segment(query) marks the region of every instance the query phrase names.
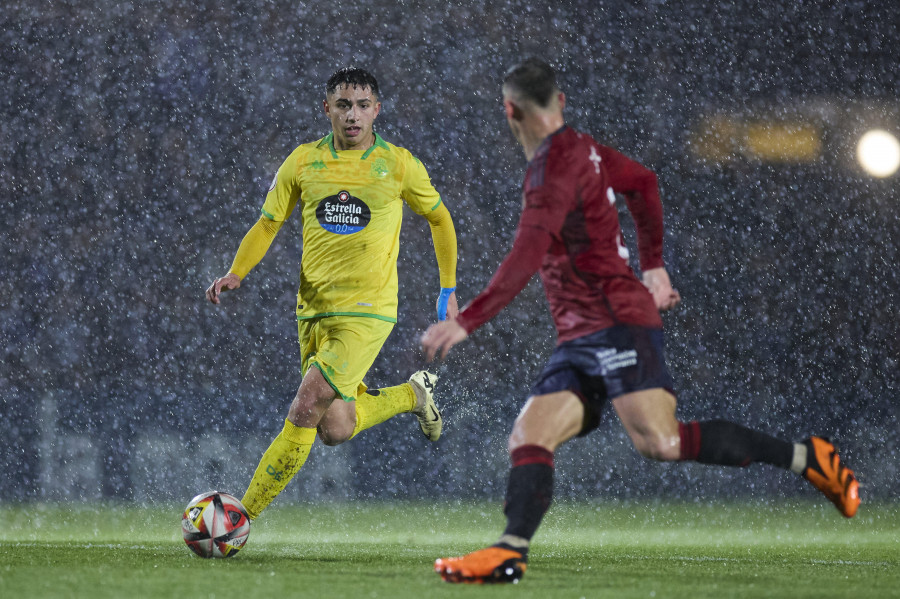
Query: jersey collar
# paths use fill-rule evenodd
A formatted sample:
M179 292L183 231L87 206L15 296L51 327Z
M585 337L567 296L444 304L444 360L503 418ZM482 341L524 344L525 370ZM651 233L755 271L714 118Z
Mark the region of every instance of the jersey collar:
M532 163L534 160L534 158L541 154L546 152L552 142L552 138L559 134L564 132L568 128L568 124L563 124L560 128L549 134L541 143L535 151L534 157L532 159Z
M388 144L375 132L374 133L375 140L372 146L364 152L360 159L365 161L371 153L377 148L389 150ZM339 156L334 147L333 140L333 132L329 132L317 145L318 148L326 144L331 153L333 158L337 159Z

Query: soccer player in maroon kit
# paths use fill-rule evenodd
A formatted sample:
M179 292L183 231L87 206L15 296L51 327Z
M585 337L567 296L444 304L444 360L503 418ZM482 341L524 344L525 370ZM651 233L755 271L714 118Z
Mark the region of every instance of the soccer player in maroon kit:
M508 439L511 463L505 506L507 527L495 545L461 557L437 559L435 569L448 582L516 582L526 570L528 545L552 499L554 450L569 439L589 433L597 426L602 406L610 401L640 455L662 461L691 460L707 464L745 466L758 461L791 470L809 480L847 517L853 517L860 503L857 479L840 461L833 444L818 436L794 444L725 420L681 422L676 419L676 400L663 353L663 329L659 313L680 303L680 295L672 287L662 259L663 220L655 173L564 124L565 96L557 87L554 69L539 59L529 59L509 71L503 83L503 102L507 119L529 162L524 184L523 209L513 245L487 287L453 319L432 325L421 338L428 360L446 352L498 313L523 289L535 272L540 272L558 335L558 345L534 385ZM642 281L630 269L615 206L615 193L623 194L636 225Z

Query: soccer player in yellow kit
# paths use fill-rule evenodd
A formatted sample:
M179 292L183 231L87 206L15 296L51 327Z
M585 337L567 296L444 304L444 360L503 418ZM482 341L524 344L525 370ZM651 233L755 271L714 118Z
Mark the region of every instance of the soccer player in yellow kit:
M248 272L262 259L282 224L299 205L303 230L303 251L296 312L298 322L303 378L281 431L264 454L241 501L253 520L284 488L305 462L317 435L327 445L337 445L399 413L413 412L428 440L438 440L443 423L433 398L435 376L425 371L415 372L405 384L369 391L362 381L397 320L397 263L403 203L429 221L440 275L440 292L437 302L438 318L455 317L458 312L455 293L456 235L451 216L432 184L423 165L406 149L390 144L374 132L373 124L381 108L377 81L369 72L356 68L344 68L335 73L327 82L324 112L331 122L332 132L324 138L298 146L281 165L269 189L260 218L242 240L228 274L215 280L206 292L207 300L218 305L222 291L237 289Z

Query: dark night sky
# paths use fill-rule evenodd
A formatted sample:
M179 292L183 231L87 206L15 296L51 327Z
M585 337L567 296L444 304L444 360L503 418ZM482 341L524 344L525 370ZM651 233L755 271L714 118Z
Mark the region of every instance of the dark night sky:
M136 449L135 439L167 433L202 452L202 434L267 439L279 424L299 379L293 311L299 260L299 223L289 223L245 286L218 309L203 303L203 289L227 268L240 239L256 218L271 174L293 147L329 131L320 107L324 81L337 68L354 63L376 73L385 96L379 132L420 156L455 217L460 239L459 296L464 303L484 286L513 237L525 162L506 129L499 103L499 78L512 63L531 53L553 60L569 98L568 121L648 165L659 173L667 217L666 260L685 305L666 319L671 367L680 385L680 416L728 416L793 439L815 432L837 438L874 495L897 495L898 471L878 457L898 450L898 230L896 177L878 182L862 175L849 160L852 137L871 122L897 132L900 4L870 2L563 2L539 7L527 2L377 2L345 5L296 2L9 3L0 19L0 126L2 219L6 234L0 237L0 434L10 441L0 450L5 469L0 498L38 496L39 452L48 430L88 438L104 495L133 496L143 480L159 478L160 498L191 492L180 487L215 482L242 485L244 470L196 480L169 479ZM355 465L376 460L385 468L355 469L351 495L496 494L503 484L505 436L531 381L554 342L542 291L537 282L443 366L449 428L437 459L470 464L427 489L415 486L424 466L398 458L418 448L403 422L376 429L345 451ZM716 112L786 118L811 105L825 136L824 155L812 164L764 164L737 153L723 166L697 161L688 144L701 119ZM424 221L410 217L401 258L401 320L370 376L376 386L404 379L421 364L414 340L429 322L438 279ZM737 473L643 464L628 470L623 492L752 493L774 485L800 491L762 469ZM636 460L613 418L599 432L572 445L561 469L560 493L604 494L608 481ZM613 455L615 466L598 466L587 479L576 468ZM487 472L484 483L471 483L474 471Z

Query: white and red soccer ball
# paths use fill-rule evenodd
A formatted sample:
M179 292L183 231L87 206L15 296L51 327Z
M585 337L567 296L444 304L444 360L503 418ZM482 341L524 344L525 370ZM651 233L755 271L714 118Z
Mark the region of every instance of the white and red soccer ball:
M185 542L192 551L203 558L216 558L231 557L240 551L247 541L250 530L250 520L246 511L240 501L233 496L223 492L212 491L195 496L184 510L182 518L182 531Z

